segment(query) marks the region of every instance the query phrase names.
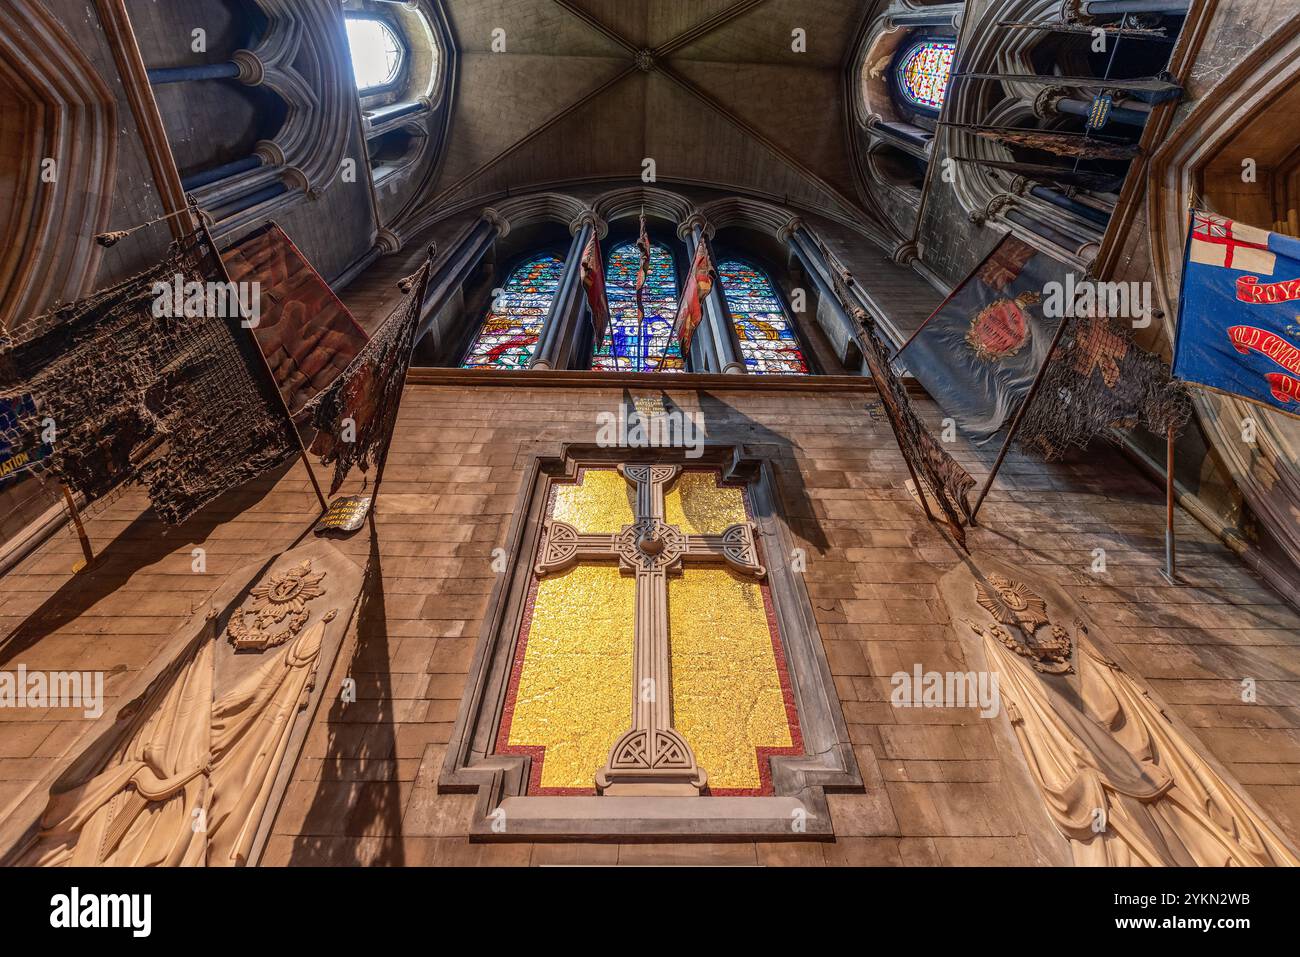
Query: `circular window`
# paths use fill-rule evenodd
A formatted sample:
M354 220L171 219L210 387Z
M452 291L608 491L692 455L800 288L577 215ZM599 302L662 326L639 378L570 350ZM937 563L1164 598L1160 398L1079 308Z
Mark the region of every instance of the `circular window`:
M956 48L955 42L943 40L923 40L910 47L898 62L895 72L898 89L909 104L931 112L938 112L943 104L951 71Z

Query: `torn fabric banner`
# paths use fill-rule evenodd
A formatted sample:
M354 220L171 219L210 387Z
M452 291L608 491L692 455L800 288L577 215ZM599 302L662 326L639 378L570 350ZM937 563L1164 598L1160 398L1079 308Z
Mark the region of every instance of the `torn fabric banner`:
M589 309L593 332L593 342L597 349L603 343L609 323L610 315L606 292L602 257L596 232L593 228L592 234L584 250L580 265L581 279Z
M706 238L700 237L679 304L672 334L680 343L681 354L685 357L689 354L694 334L702 319L704 304L713 287L714 275Z
M319 430L311 450L320 455L322 464L335 466L329 494L336 494L354 465L366 472L373 466L381 470L392 435L421 319L422 308L432 270L434 251L430 248L429 256L419 271L401 282L406 295L342 375L328 388L316 396L308 406L314 426Z
M1300 239L1242 224L1215 214L1194 210L1187 240L1174 355L1174 375L1185 381L1240 397L1288 415L1300 417L1300 257Z
M50 474L91 501L127 481L144 482L154 510L165 523L177 526L221 494L285 462L301 448L287 412L249 331L242 327L245 308L239 288L228 281L219 257L207 240L195 234L173 248L167 258L137 276L23 324L0 339L0 403L11 409L3 438L19 452L38 452L34 443L48 442L51 450L32 471Z
M901 453L917 481L916 495L925 503L926 488L940 509L955 539L963 549L967 549L965 526L972 523L972 509L968 496L976 482L930 432L920 418L902 381L893 371L888 350L880 339L875 322L850 293L848 288L855 281L847 269L822 244L821 249L831 274L834 295L852 318L860 331L858 339L864 358Z

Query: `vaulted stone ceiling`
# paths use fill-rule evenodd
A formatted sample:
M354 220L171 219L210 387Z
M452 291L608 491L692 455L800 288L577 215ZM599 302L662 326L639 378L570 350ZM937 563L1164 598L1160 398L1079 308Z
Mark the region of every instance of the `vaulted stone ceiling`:
M857 218L863 216L847 152L842 67L864 11L858 0L446 0L461 64L448 153L424 204L438 209L466 206L499 194L586 180L639 179L645 157L656 160L658 182L713 186ZM806 30L806 53L792 50L792 30ZM504 29L506 52L493 52L493 30Z

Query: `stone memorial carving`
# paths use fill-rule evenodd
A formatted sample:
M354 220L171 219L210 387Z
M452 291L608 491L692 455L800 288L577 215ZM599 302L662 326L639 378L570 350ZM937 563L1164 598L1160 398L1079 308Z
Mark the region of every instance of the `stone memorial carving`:
M256 565L235 574L206 611L160 655L161 663L139 680L146 685L115 715L108 715L87 735L91 741L49 786L46 808L5 857L6 862L30 865L237 866L256 862L320 694L320 681L332 665L361 588L362 569L328 543L318 541L279 555L260 576Z
M996 672L1001 703L1051 822L1068 843L1074 862L1081 865L1172 866L1290 865L1300 863L1295 851L1187 730L1171 719L1150 693L1121 667L1077 604L1054 583L1034 580L1008 565L983 557L956 566L940 583L946 604L972 663Z

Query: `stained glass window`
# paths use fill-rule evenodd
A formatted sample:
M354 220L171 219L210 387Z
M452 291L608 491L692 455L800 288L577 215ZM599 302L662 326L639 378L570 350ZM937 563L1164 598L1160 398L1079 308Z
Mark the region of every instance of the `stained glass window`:
M955 41L923 40L910 48L897 65L896 74L899 88L908 102L924 109L937 112L943 104L956 50Z
M645 323L644 336L639 326L636 304L635 283L639 262L639 254L634 242L629 241L615 247L610 252L606 268L606 289L611 318L610 331L594 351L592 367L597 370L684 372L684 365L677 341L669 342L677 307L678 291L673 256L668 248L660 244L652 244L650 273L644 292ZM659 367L660 358L667 349L662 371Z
M764 274L750 265L735 259L727 259L718 263L718 273L735 326L743 358L750 373L808 374L809 369L787 314L770 281Z
M355 80L360 93L387 85L395 80L401 68L403 53L402 45L392 28L382 20L375 18L347 17L346 27Z
M557 287L564 266L562 258L548 254L538 256L516 267L494 300L482 327L463 364L464 368L522 369L527 367L534 353L541 329Z

